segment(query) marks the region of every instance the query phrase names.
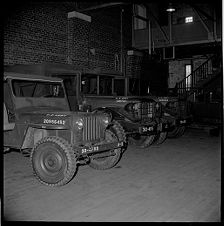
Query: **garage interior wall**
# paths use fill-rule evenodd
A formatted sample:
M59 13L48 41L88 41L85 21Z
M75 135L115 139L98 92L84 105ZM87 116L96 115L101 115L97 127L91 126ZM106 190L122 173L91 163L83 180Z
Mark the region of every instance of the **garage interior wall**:
M16 7L5 17L4 26L4 65L15 64L20 64L39 63L45 61L59 63L67 63L66 53L67 55L67 14L65 10L57 5L50 4L26 3L26 4Z
M156 90L169 88L173 88L177 82L184 78L184 65L186 60L177 59L165 61L169 63L169 77L166 76L166 70L162 72L163 76L162 75L163 83L158 75L157 70L161 69L160 64L154 71L149 65L149 61L144 62L144 51L140 49L135 49L132 54L128 54L128 51L133 50L132 45L132 5L130 4L109 8L105 8L84 12L83 13L91 17L91 22L86 21L78 18L68 18L68 12L74 11L74 8L64 3L54 2L44 2L40 3L34 2L30 2L25 4L18 4L8 11L4 19L4 65L23 64L29 64L47 62L70 64L74 65L78 69L98 69L110 72L121 72L121 46L123 49L123 55L122 57L124 68L123 72L128 76L145 78L150 85ZM205 59L201 59L201 56L192 56L192 70L196 69ZM122 19L122 34L121 31L121 11L123 8ZM148 71L144 72L147 67ZM157 92L153 94L159 95Z
M60 3L35 3L31 3L21 4L14 8L4 19L4 65L21 64L26 64L48 62L71 64L76 65L78 69L83 67L94 68L100 68L107 71L116 70L120 71L120 67L115 67L116 61L120 62L121 53L120 14L120 9L116 7L108 10L99 10L86 13L93 19L89 22L76 18L68 19L67 14L74 9L66 7ZM131 45L131 18L128 14L128 10L123 12L123 49L125 54Z

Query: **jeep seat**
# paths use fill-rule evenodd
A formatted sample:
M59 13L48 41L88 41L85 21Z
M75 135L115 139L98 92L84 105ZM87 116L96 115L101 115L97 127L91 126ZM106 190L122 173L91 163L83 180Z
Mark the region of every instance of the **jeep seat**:
M3 106L4 104L4 131L13 130L15 126L15 123L9 123L8 119L8 115L7 110L4 102Z

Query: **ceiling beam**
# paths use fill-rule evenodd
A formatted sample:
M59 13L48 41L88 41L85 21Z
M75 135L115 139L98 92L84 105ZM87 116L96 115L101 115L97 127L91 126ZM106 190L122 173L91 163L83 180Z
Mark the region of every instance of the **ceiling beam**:
M160 24L157 18L149 7L148 8L149 14L149 18L155 19L154 20L154 21L157 26L165 39L166 40L169 42L170 42L170 39L168 38L166 33Z
M198 11L196 12L200 12L202 14L208 19L212 21L214 21L214 18L199 7L195 4L189 3L187 3L187 4L196 10Z
M205 23L203 19L195 7L192 7L192 8L194 11L197 16L198 14L199 20L200 18L201 23L204 27L208 34L212 31L209 30L209 28L206 23Z
M82 9L77 9L78 12L84 12L100 9L112 7L116 7L118 6L130 4L131 3L119 2L114 2L116 3L112 2L114 3L107 3L94 6Z

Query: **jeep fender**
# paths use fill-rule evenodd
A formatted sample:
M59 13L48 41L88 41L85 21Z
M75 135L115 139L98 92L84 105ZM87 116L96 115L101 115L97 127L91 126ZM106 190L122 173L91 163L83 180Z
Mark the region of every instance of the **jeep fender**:
M94 109L93 112L104 112L110 116L111 118L111 120L116 119L122 119L126 118L126 117L115 109L114 108L106 107L99 107L101 108Z
M29 128L28 126L24 135L24 139L22 144L21 149L32 148L38 141L44 137L48 136L48 131L45 129L34 127L29 126Z

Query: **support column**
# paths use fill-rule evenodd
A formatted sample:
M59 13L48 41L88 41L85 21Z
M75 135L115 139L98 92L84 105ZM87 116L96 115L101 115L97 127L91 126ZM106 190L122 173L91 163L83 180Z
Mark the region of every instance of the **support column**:
M168 16L169 30L169 44L173 43L172 42L172 13L170 12L169 11Z
M123 11L124 11L121 7L120 18L120 72L123 73Z

